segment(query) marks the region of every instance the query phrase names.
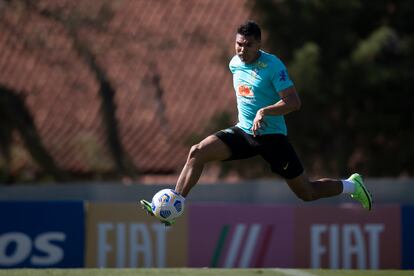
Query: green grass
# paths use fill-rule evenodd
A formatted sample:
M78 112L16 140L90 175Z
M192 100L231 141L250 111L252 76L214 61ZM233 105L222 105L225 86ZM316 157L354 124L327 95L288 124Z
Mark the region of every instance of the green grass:
M144 275L153 276L151 275L182 276L208 276L212 275L235 276L247 276L251 275L270 276L340 276L344 275L361 276L380 275L387 276L414 275L414 271L404 270L352 270L306 269L220 269L201 268L199 269L193 268L184 268L148 269L107 269L20 269L0 270L0 276L123 276Z

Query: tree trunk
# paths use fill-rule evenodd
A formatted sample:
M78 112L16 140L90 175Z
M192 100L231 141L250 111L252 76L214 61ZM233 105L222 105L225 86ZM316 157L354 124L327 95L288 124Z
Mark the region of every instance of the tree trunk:
M102 102L101 103L102 120L105 128L107 142L118 173L122 176L136 177L138 170L124 151L119 135L118 123L116 117L116 106L114 98L116 91L112 86L106 74L97 63L94 54L77 38L76 31L71 29L69 33L74 42L74 46L79 55L81 56L92 72L100 86L99 90Z
M68 175L62 170L58 166L43 144L37 130L32 117L21 96L15 91L0 85L0 107L1 111L0 116L2 116L1 121L7 124L3 127L2 123L1 133L2 141L1 140L2 152L5 153L6 163L11 161L10 151L11 141L11 134L14 129L18 131L27 149L33 158L46 173L52 175L56 181L64 181L69 180Z

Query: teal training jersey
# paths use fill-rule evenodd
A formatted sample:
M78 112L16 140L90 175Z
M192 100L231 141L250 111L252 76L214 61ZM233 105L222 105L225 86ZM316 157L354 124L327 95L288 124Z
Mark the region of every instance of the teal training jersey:
M279 92L294 85L289 77L285 66L280 59L273 55L260 50L260 57L254 62L250 64L244 64L236 54L229 63L229 67L233 75L233 85L236 93L238 110L238 121L237 126L247 133L254 134L251 130L257 111L261 108L274 104L280 100ZM275 134L277 133L287 135L287 131L284 116L273 116L267 115L264 120L267 124L263 129L259 130L259 134Z

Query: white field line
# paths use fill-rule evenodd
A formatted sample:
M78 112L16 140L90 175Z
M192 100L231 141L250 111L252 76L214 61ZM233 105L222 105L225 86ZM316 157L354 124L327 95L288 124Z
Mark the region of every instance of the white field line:
M316 276L318 275L308 272L297 269L275 269L273 270L279 272L277 273L282 273L283 275L290 276Z

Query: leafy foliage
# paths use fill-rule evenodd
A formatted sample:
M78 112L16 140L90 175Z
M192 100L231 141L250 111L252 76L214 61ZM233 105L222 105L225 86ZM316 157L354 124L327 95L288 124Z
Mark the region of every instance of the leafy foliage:
M303 105L301 111L287 116L291 140L298 150L307 170L314 174L334 174L345 175L355 170L370 176L401 176L414 174L414 148L411 143L414 139L414 116L413 107L414 65L413 61L414 23L410 18L414 13L414 7L408 0L394 1L364 1L360 0L344 1L315 0L307 1L294 0L288 1L259 1L250 1L254 16L268 34L267 40L263 44L272 52L281 57L288 66L290 74L301 96Z

